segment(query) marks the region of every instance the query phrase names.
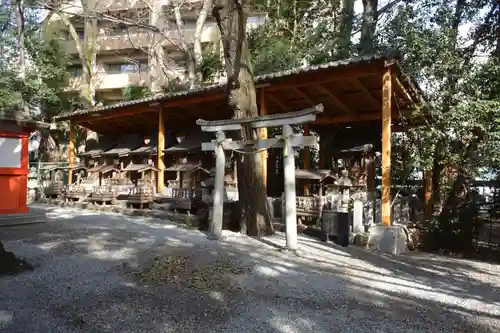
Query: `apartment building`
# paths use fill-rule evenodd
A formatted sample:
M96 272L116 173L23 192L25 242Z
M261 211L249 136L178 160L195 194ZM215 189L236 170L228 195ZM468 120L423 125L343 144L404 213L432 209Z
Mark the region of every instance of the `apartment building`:
M97 8L100 13L104 12L115 17L119 17L130 22L152 24L151 15L151 1L161 1L153 4L161 7L160 18L156 17L154 25L162 31L162 36L154 45L161 44L162 52L162 67L153 66L151 32L145 29L106 20L98 21L98 32L96 66L94 70L94 85L96 92L96 100L106 105L115 103L123 99L123 88L130 86L149 86L154 78L160 77L166 82L168 77L186 80L186 56L181 47L181 35L176 28L174 17L161 0L111 0L107 5ZM72 64L68 69L72 75L67 89L68 93L77 92L81 83L82 66L78 56L77 45L73 38L67 32L62 35L65 50L73 59ZM193 43L197 13L202 1L184 0L189 2L183 6L182 16L184 22L183 37L187 44ZM204 26L201 38L202 43L208 47L217 47L220 43L220 36L216 23L209 17ZM70 17L74 27L81 40L84 38L84 21L81 14L80 2L78 0L70 6L66 6L65 12L76 13ZM263 23L263 16L256 14L249 17L248 24L249 29ZM51 20L61 26L56 15Z

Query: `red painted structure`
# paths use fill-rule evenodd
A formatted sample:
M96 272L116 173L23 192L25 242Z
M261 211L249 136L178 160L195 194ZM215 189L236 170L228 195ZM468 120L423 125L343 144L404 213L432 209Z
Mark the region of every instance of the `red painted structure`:
M28 212L27 201L27 185L29 168L28 157L28 142L30 133L37 129L44 128L48 128L50 124L32 121L9 119L0 119L0 155L0 214L24 213ZM8 157L9 153L7 145L7 141L16 146L15 151ZM20 152L16 151L20 148ZM4 145L2 152L2 145Z

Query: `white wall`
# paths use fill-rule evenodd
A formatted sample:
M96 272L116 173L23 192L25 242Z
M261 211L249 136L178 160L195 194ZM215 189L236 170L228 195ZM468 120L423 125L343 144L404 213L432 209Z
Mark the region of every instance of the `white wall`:
M19 138L0 138L0 168L21 168L22 146L22 140Z

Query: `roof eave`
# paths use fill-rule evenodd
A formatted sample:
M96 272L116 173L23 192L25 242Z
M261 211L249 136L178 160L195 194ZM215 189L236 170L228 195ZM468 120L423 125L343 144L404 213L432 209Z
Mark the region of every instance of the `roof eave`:
M393 60L395 64L399 66L398 60L393 56L387 54L383 55L375 55L360 57L356 57L337 61L333 61L325 64L302 67L292 69L273 73L260 75L255 78L255 84L261 84L271 83L274 80L305 73L344 66L354 65L366 63L373 63L375 64L389 60ZM74 117L100 113L126 107L143 104L162 101L174 98L181 98L187 96L195 96L199 94L203 94L224 88L226 84L225 82L204 87L197 89L164 94L136 100L119 103L112 105L86 110L80 110L71 114L62 115L52 118L56 121L70 120Z

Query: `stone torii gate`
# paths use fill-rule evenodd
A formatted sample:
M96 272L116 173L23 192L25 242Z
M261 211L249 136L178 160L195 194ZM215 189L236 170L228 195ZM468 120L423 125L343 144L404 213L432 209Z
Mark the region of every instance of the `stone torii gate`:
M224 176L225 170L225 150L240 151L250 146L255 153L272 148L283 148L284 164L286 245L289 250L297 250L297 227L295 173L295 161L293 147L309 147L317 144L317 137L311 136L293 135L292 125L298 125L313 122L318 114L323 112L323 105L320 104L312 108L299 111L273 115L268 115L249 118L214 121L208 121L200 119L195 122L203 131L216 133L216 140L202 144L202 151L215 151L216 167L213 201L213 213L210 228L211 237L216 239L221 238L223 222ZM243 141L236 141L226 138L225 131L241 131L243 127L250 127L254 129L276 127L282 127L282 136L266 139Z

